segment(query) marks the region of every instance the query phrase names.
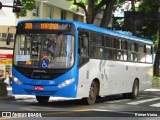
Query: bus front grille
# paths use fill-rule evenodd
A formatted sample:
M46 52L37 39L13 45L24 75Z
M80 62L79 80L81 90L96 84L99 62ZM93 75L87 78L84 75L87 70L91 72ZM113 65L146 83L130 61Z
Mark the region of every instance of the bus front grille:
M57 73L59 74L55 73L50 74L52 73L33 73L31 74L27 73L23 75L30 79L37 79L48 80L52 80L57 78L61 76L63 74Z

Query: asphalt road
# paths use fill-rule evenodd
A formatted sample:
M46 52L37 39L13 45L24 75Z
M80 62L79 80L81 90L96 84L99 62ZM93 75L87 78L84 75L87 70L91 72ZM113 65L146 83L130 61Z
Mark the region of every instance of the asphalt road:
M39 104L36 100L34 96L23 96L17 95L16 94L15 99L1 99L0 102L0 109L1 113L0 117L1 116L3 111L3 118L0 118L1 119L13 119L13 115L14 116L14 120L19 119L24 116L23 120L28 119L37 119L32 117L38 117L37 120L46 119L58 119L84 119L82 120L87 119L87 120L92 119L107 119L105 118L112 119L119 119L123 118L123 120L126 119L132 120L133 119L142 119L149 120L151 119L158 120L160 115L160 90L158 89L149 89L151 90L141 92L137 100L125 99L123 99L121 95L113 96L108 96L104 98L100 98L96 103L96 104L88 106L89 105L83 105L81 101L81 100L78 99L74 100L58 98L51 98L48 104ZM7 114L11 114L11 117L6 118ZM9 94L12 95L11 91L9 89ZM24 118L26 117L30 117L32 118ZM10 113L6 113L6 111L8 112Z

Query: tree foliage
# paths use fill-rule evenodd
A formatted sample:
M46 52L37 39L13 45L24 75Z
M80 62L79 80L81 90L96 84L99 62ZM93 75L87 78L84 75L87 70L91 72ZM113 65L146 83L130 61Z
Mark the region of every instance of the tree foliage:
M158 20L158 10L160 6L160 0L141 0L141 2L139 6L138 11L143 12L145 14L144 25L143 23L142 33L143 37L147 37L145 38L156 40L157 36L157 31L158 27L157 29L158 24L157 26Z
M158 14L160 11L159 12L160 6L160 0L142 0L142 1L139 7L139 11L140 11L144 12L146 17L145 16L146 21L145 19L146 22L144 23L144 27L142 31L144 36L147 36L145 37L150 38L156 40L157 37L157 41L155 42L156 48L156 54L154 64L154 74L155 76L159 76L159 70L160 54L160 18L158 20ZM159 31L159 38L157 32L157 31ZM160 16L159 14L159 18ZM158 24L159 22L159 26Z
M67 1L72 1L74 6L75 4L78 7L82 8L84 10L86 17L86 22L90 24L93 24L97 14L99 13L103 14L102 20L100 24L101 27L103 27L107 28L111 17L112 16L112 12L116 7L117 6L126 1L128 0L69 0Z
M34 9L35 7L35 0L22 0L22 6L24 7L22 7L20 12L18 13L16 13L16 17L18 18L21 17L25 17L27 15L27 11L30 11Z

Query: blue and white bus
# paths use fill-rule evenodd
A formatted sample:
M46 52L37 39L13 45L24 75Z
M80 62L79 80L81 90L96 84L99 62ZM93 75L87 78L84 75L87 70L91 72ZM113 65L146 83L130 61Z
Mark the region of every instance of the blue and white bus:
M140 38L134 36L122 34L117 32L87 24L74 21L64 20L27 20L19 22L16 28L16 34L14 42L14 52L12 72L13 79L12 81L13 93L16 94L35 95L38 102L43 103L47 102L51 96L73 98L81 98L87 104L94 104L98 96L104 96L118 94L123 94L124 97L135 99L138 95L139 91L141 91L151 87L152 82L153 60L153 42L149 40ZM7 42L9 43L9 38Z

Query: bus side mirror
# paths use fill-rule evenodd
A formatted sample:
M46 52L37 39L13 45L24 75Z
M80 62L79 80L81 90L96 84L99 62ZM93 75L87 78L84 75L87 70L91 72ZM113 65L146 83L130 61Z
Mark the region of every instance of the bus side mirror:
M83 48L88 48L88 37L87 39L86 35L82 35Z
M9 32L8 34L6 44L6 45L10 45L11 38L11 34Z
M8 28L8 33L7 38L6 45L10 45L11 37L11 33L9 33L9 30L13 28L15 28L15 26L11 26L9 27Z

